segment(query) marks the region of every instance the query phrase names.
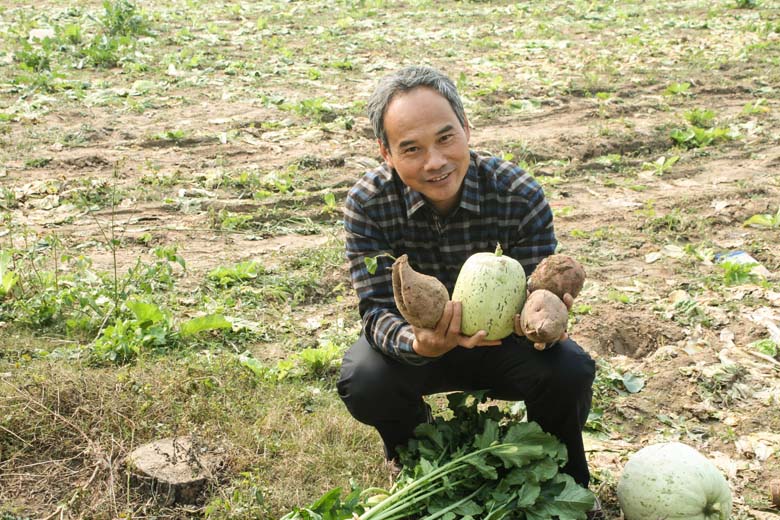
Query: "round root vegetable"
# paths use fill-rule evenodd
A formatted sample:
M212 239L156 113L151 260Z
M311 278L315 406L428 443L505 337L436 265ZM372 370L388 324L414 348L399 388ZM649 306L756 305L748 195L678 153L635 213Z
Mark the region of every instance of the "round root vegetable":
M731 492L727 481L714 464L694 448L678 442L670 442L645 447L631 456L625 466L617 486L617 496L626 520L670 519L681 520L726 520L730 518L732 506Z
M566 330L568 321L568 309L561 299L550 291L540 288L529 295L522 310L520 318L522 331L528 339L536 343L550 343L558 340Z
M485 340L498 340L508 336L514 331L514 317L522 308L526 295L526 281L524 269L517 260L504 255L499 244L494 253L483 252L471 255L462 266L453 291L452 300L461 302L462 315L461 320L461 332L470 337L483 329L486 333Z
M555 254L544 259L535 269L529 280L529 290L533 292L542 289L548 290L563 299L564 294L569 293L573 299L577 297L583 286L585 278L585 272L580 263L567 255Z
M395 261L392 268L392 281L395 302L401 314L411 325L421 328L435 328L441 317L449 297L446 287L435 277L416 272L408 263L408 257L405 253Z

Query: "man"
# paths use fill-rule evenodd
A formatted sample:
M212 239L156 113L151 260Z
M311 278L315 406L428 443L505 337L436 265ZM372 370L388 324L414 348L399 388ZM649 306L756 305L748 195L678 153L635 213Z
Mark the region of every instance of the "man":
M368 102L368 112L385 164L363 175L350 192L345 206L346 249L363 323L363 335L345 356L337 390L354 418L376 428L383 440L387 459L397 460L396 446L406 443L417 425L429 419L430 410L421 397L445 391L489 389L491 398L525 401L529 418L567 445L569 460L564 470L583 486L588 486L589 474L581 433L590 409L595 363L568 335L549 345L535 345L517 333L499 341L486 341L484 330L470 337L460 333L461 303L450 301L434 330L412 327L401 316L394 303L390 268L393 258L406 253L414 270L439 278L451 294L461 266L473 253L493 251L499 242L506 253L520 262L529 276L540 261L555 251L556 245L551 211L539 184L519 168L498 158L479 155L469 149L470 130L461 100L451 79L428 67L409 67L382 79ZM377 259L376 273L370 275L364 261L367 257Z

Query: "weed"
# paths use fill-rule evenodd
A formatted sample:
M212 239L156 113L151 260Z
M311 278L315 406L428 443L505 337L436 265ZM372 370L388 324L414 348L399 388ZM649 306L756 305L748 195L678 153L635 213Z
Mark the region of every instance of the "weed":
M741 112L742 115L748 116L761 114L769 112L769 109L766 105L766 99L759 99L754 102L749 102L744 105Z
M759 263L741 263L725 261L717 264L722 271L723 282L727 285L731 285L742 284L755 281L759 278L752 271Z
M94 38L90 45L80 51L82 56L92 65L98 68L113 68L119 65L122 58L122 47L129 47L131 41L126 38L110 37L101 33Z
M596 377L593 384L593 403L586 424L586 429L599 432L609 432L610 428L605 421L605 415L616 397L640 392L644 388L645 382L644 378L630 372L621 372L612 367L606 360L598 359L597 364Z
M308 99L304 99L293 104L284 104L283 107L296 113L301 116L310 118L318 122L326 122L335 120L337 116L332 109L323 98L312 98Z
M228 287L238 283L248 281L254 279L260 274L265 272L264 268L259 263L252 261L244 261L231 266L219 266L208 273L207 279L215 283L220 287Z
M141 11L139 11L135 3L125 0L103 0L104 13L99 20L104 29L109 36L133 36L148 34L149 25L148 21Z
M691 94L690 90L691 84L687 82L683 82L679 83L673 83L667 87L664 93L671 96L690 96Z
M632 303L632 299L631 296L623 292L614 290L610 290L607 294L607 299L612 301L626 305Z
M758 5L758 1L756 0L735 0L735 6L740 9L752 9L757 7Z
M777 211L774 215L768 214L755 214L745 221L743 225L752 227L774 229L780 228L780 205Z
M160 141L170 141L177 142L181 141L187 137L187 131L180 129L176 129L172 130L167 130L157 133L152 136L152 139Z
M242 472L223 490L219 490L219 496L211 499L204 507L204 514L206 519L232 519L241 520L251 518L264 518L268 516L267 508L262 490L262 481L261 476L253 472Z
M14 59L19 63L22 69L31 72L39 73L51 70L51 53L52 53L50 41L47 39L42 43L40 47L36 47L25 41L21 43L21 49L17 50L14 55Z
M677 146L688 149L705 147L714 143L733 139L739 137L729 129L724 127L702 128L696 126L692 126L687 128L675 129L670 133L670 137Z
M323 195L323 200L325 204L327 212L334 213L338 211L339 207L336 201L336 196L332 192L328 192Z
M684 117L690 124L697 127L706 128L712 127L715 116L715 114L712 110L696 108L689 111L685 112Z
M124 364L132 361L144 351L152 351L162 349L172 349L183 345L184 339L205 331L231 328L232 324L220 315L208 315L185 321L176 328L171 317L158 306L148 301L140 299L130 299L123 304L132 316L118 319L104 329L102 333L91 345L91 358L93 363L98 364L110 363L115 364Z
M68 44L76 46L80 45L83 40L83 34L81 25L75 24L69 24L65 26L57 28L58 39Z
M651 163L645 162L642 164L642 168L646 170L653 170L654 175L661 176L668 172L680 159L680 156L676 155L670 157L662 156Z
M235 231L249 228L253 219L253 215L246 214L232 213L222 209L217 216L217 220L219 229L231 231Z
M25 167L32 168L44 168L52 162L52 158L43 157L37 158L29 159L25 161Z
M756 341L749 344L748 347L752 348L761 353L771 357L776 358L780 355L780 346L771 339L767 338L760 340Z

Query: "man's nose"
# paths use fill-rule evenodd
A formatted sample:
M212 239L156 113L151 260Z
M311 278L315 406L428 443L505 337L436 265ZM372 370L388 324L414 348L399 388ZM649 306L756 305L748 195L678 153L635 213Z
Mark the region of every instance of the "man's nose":
M445 166L447 161L444 155L437 149L434 147L430 149L427 155L425 163L425 169L428 171L433 171L438 170Z

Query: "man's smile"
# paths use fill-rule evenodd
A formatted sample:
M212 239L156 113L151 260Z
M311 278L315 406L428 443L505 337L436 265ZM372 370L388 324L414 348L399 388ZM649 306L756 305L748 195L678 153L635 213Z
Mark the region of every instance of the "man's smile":
M451 175L452 171L448 172L428 180L428 182L436 183L445 180Z

